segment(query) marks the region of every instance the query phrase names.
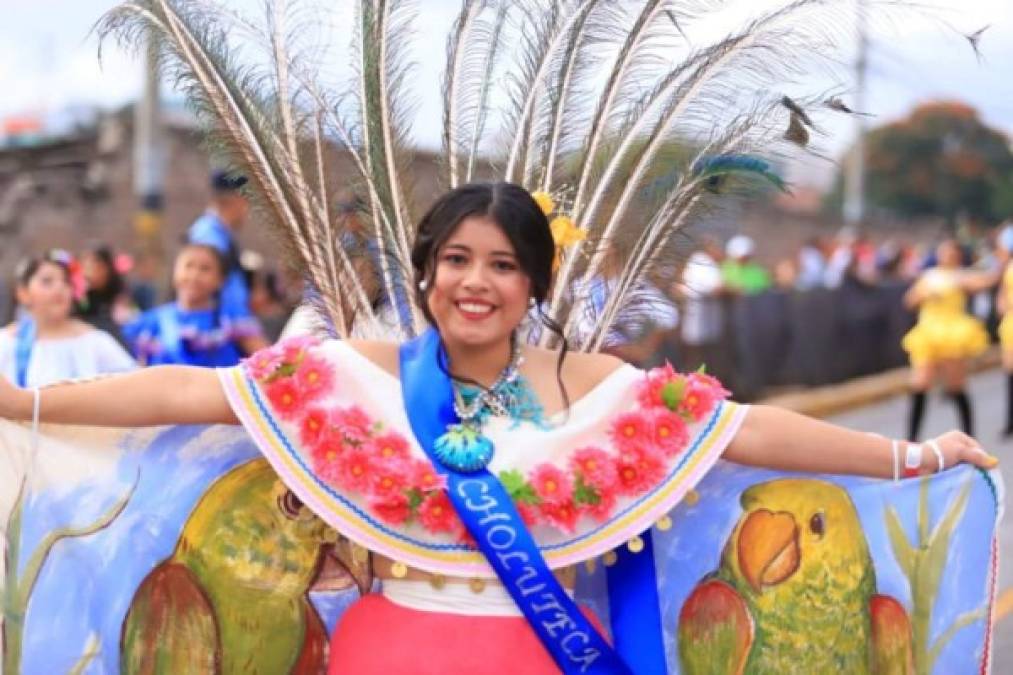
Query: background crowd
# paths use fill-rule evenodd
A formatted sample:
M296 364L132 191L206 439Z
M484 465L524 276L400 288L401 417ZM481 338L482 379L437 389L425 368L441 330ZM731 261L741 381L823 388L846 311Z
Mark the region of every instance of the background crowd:
M721 240L705 235L693 239L694 249L665 275L647 286L647 301L634 317L621 317L608 340L612 352L644 366L668 360L683 370L704 366L727 382L741 400L755 399L782 385L820 385L905 364L908 358L901 347L902 338L914 323L917 308L904 305L904 293L922 273L936 265L936 239L904 240L845 227L832 236L814 236L800 243L789 256L761 257L753 237L739 233ZM303 280L271 256L241 248L239 236L249 211L242 177L216 171L211 178L211 199L174 252L171 268L160 278L146 257L100 243L74 255L59 250L23 261L0 300L0 321L7 326L0 338L0 370L27 386L125 368L170 363L225 367L278 338L303 297ZM1013 222L977 234L958 228L957 237L963 268L995 273L996 283L969 297L968 310L984 322L994 340L1000 318L997 311L998 273L1013 251ZM369 255L349 244L349 254Z

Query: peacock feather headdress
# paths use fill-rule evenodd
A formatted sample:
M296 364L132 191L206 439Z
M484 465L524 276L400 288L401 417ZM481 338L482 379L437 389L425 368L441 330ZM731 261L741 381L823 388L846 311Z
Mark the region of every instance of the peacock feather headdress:
M439 190L477 179L504 179L552 197L562 245L552 294L542 310L558 322L577 349L598 350L622 313L637 312L639 294L651 272L671 265L672 239L716 198L727 180L749 176L785 189L769 159L802 142L783 129L812 120L785 107L783 89L818 66L831 64L832 47L847 36L849 4L834 0L795 0L757 15L739 29L705 40L693 30L733 4L718 0L464 0L447 39L443 82L442 150L437 162ZM419 309L389 310L412 297L410 254L419 205L433 199L420 187L432 167L417 158L409 137L417 93L408 52L411 39L434 40L413 30L419 7L409 0L355 0L336 10L297 0L265 0L259 22L204 0L127 0L101 19L99 33L156 49L163 69L181 86L214 141L251 180L259 203L310 280L319 313L336 334L416 335L424 326ZM328 26L352 36L352 76L347 84L336 83L328 40L319 38ZM608 294L596 301L590 289L607 278ZM786 99L799 108L817 102L798 98ZM528 338L548 342L553 336L546 331Z

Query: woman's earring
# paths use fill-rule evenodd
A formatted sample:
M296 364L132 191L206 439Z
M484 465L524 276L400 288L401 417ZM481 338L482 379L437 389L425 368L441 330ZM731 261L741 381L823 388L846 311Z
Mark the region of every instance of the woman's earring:
M528 303L529 308L535 308L537 304L537 301L534 297L530 297Z
M428 287L428 283L427 280L423 279L419 281L418 286L418 288L421 292L425 293Z

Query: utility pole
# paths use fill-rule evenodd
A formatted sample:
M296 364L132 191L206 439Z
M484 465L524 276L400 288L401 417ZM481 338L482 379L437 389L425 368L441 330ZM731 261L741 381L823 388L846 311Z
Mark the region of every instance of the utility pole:
M865 120L863 115L854 115L856 136L847 164L845 175L843 210L844 221L848 224L859 225L863 220L865 213ZM866 87L868 56L868 46L866 0L856 0L856 25L858 38L857 55L855 64L856 76L855 109L861 111L866 110Z
M134 110L134 190L138 210L135 215L134 224L141 255L151 256L160 268L162 254L161 235L164 203L165 147L160 111L159 80L154 42L149 39L145 52L145 69L143 90Z

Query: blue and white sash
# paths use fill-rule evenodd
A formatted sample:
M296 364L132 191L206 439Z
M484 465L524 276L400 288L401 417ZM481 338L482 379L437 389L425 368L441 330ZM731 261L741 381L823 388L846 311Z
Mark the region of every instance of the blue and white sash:
M438 333L431 329L418 338L402 345L400 352L400 374L405 407L413 432L438 472L446 477L449 497L469 533L563 673L623 674L628 673L664 673L666 669L660 634L660 622L649 540L645 551L637 555L624 554L609 575L610 587L614 578L623 588L616 588L612 615L634 631L646 631L654 620L654 638L645 641L621 629L615 633L618 647L630 647L634 653L621 655L609 645L563 589L545 561L501 482L486 469L466 474L449 469L437 460L433 451L435 440L459 420L453 405L453 389L448 373L441 367L442 347ZM630 579L632 586L626 584L630 564L650 573L650 579ZM636 592L649 588L648 597Z

